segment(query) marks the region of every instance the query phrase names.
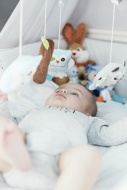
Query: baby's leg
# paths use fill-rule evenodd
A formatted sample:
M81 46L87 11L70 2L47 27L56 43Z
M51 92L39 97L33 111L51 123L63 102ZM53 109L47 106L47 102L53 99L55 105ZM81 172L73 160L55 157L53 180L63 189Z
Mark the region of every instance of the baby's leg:
M100 155L97 150L93 147L88 145L79 145L81 146L74 147L67 150L63 153L62 154L59 161L59 165L60 175L57 182L55 189L56 190L91 190L97 179L99 175L101 163L101 159Z
M16 124L9 119L2 116L0 116L0 171L3 172L8 172L6 171L10 170L11 166L17 167L17 168L22 170L26 170L30 168L31 164L30 158L25 146L25 136L21 130L16 126Z

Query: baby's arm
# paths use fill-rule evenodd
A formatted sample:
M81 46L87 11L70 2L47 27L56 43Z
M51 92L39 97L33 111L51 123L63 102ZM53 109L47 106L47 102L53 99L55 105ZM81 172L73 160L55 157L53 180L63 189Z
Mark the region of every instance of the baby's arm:
M113 146L125 143L127 142L127 117L114 124L110 125L109 125L105 122L104 121L102 125L99 124L99 120L101 119L97 118L97 119L90 127L89 131L88 132L88 142L91 144L99 145L104 146Z
M16 125L16 124L6 117L0 116L0 171L2 172L6 172L13 166L18 168L22 170L26 170L30 168L31 164L30 158L25 146L25 135Z

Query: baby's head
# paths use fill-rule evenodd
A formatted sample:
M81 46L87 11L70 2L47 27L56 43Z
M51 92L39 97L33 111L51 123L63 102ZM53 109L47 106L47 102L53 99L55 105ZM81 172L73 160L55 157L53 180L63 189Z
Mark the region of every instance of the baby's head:
M97 111L97 108L96 103L92 95L86 88L81 85L77 84L72 84L69 83L62 85L56 89L54 93L48 97L48 98L45 105L48 106L58 107L62 107L78 111L83 113L87 115L95 116Z

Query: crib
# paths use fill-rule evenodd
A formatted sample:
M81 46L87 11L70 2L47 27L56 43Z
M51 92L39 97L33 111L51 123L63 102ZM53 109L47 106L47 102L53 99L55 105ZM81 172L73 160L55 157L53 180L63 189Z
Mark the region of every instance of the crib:
M88 28L87 36L84 41L83 45L88 51L92 60L93 60L99 65L105 66L109 61L111 32L112 16L112 12L113 6L110 0L107 1L103 0L96 0L96 2L89 0L73 0L73 4L71 1L64 0L63 16L61 26L61 32L66 22L70 22L76 27L78 23L83 22L87 24ZM127 188L127 143L116 146L108 147L97 147L101 153L103 159L102 164L102 168L100 176L93 190L123 190ZM23 50L22 48L23 55L38 55L39 50L41 43L40 38L43 32L44 24L43 17L44 19L44 0L32 0L29 2L24 0L24 12L23 16L24 20L23 25ZM11 9L11 14L4 27L1 24L0 43L0 63L2 66L2 70L0 67L0 79L2 74L10 64L14 60L18 57L19 51L19 12L20 8L19 3L13 1L14 4L13 11ZM126 21L127 11L127 1L123 0L120 4L116 9L115 27L114 36L113 50L112 55L112 61L121 63L127 59L127 35L126 31L127 27ZM53 39L56 48L58 45L58 24L59 9L58 5L55 0L48 0L47 19L47 32L46 37ZM107 103L102 103L98 104L98 115L103 117L102 114L104 114L107 119L116 121L120 120L127 115L127 104L124 105L111 101ZM118 94L127 98L127 66L124 78L115 86L116 91ZM0 190L20 190L22 189L12 188L8 187L0 174ZM62 33L61 34L61 41L60 46L63 50L67 48L67 44L63 38ZM9 6L9 3L3 1L0 3L0 7L5 6L5 14ZM47 88L53 89L55 87L51 85L47 85ZM113 118L112 114L114 110L116 114ZM116 113L118 109L120 112ZM0 102L0 106L3 104ZM124 113L124 116L121 114Z

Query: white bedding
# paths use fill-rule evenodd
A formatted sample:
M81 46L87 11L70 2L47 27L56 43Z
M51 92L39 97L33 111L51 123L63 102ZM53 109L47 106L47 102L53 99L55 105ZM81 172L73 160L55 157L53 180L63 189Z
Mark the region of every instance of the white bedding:
M112 188L116 186L122 178L124 178L127 174L127 143L125 144L113 147L108 148L102 147L98 147L98 148L101 152L103 156L102 169L101 174L97 183L94 189L92 190L112 190ZM14 60L18 54L18 49L17 47L14 51L13 49L6 51L8 52L1 52L0 55L2 63L5 65L5 70L10 63L10 62ZM29 46L32 48L24 47L24 50L25 54L29 54L36 55L38 52L38 48L39 50L40 43L38 43L32 46ZM0 177L0 190L21 190L23 189L14 188L10 188L5 182L1 174ZM122 104L118 104L122 107L127 109L127 105L125 106L120 105ZM126 86L125 82L126 82L127 78L122 81L124 82L124 86ZM105 57L104 56L102 60L101 58L102 63L105 59ZM9 116L9 113L5 111L8 116ZM91 50L92 52L92 49L90 45ZM120 189L118 190L122 190L124 189ZM125 92L125 90L122 91Z
M102 169L100 177L98 181L94 190L110 190L115 186L116 186L119 181L126 175L127 175L127 143L125 144L108 148L99 148L103 153ZM120 190L122 190L121 188Z
M127 175L127 143L125 144L113 147L107 148L98 147L98 148L101 152L103 154L102 169L101 174L97 183L94 189L92 190L112 190L112 188L116 186L118 182ZM3 180L2 175L0 175L0 190L21 190L23 189L13 188L9 188L7 184L6 186L4 179ZM22 190L27 190L25 189L24 189ZM121 188L120 190L122 190Z
M103 160L102 163L102 167L101 174L97 183L96 184L95 188L92 190L112 190L112 188L116 186L127 174L127 143L122 145L106 148L108 147L97 147L101 153L102 155ZM22 189L15 188L10 188L5 182L1 174L0 177L0 190L22 190ZM102 114L102 109L104 110L105 103L104 106L102 106L98 107L98 112L100 111ZM6 109L4 109L6 112L7 105L5 102L3 107ZM115 106L116 106L120 105L117 103L113 103L112 101L112 105L115 104ZM121 107L126 108L126 106L121 105ZM111 106L111 104L110 102L107 107L107 109L110 104ZM9 113L7 112L6 113L9 117ZM119 119L117 115L115 116ZM105 113L105 117L106 119L106 115ZM27 189L23 189L24 190L26 190ZM120 115L119 117L121 118ZM106 112L106 109L105 110ZM98 114L99 116L99 113Z

